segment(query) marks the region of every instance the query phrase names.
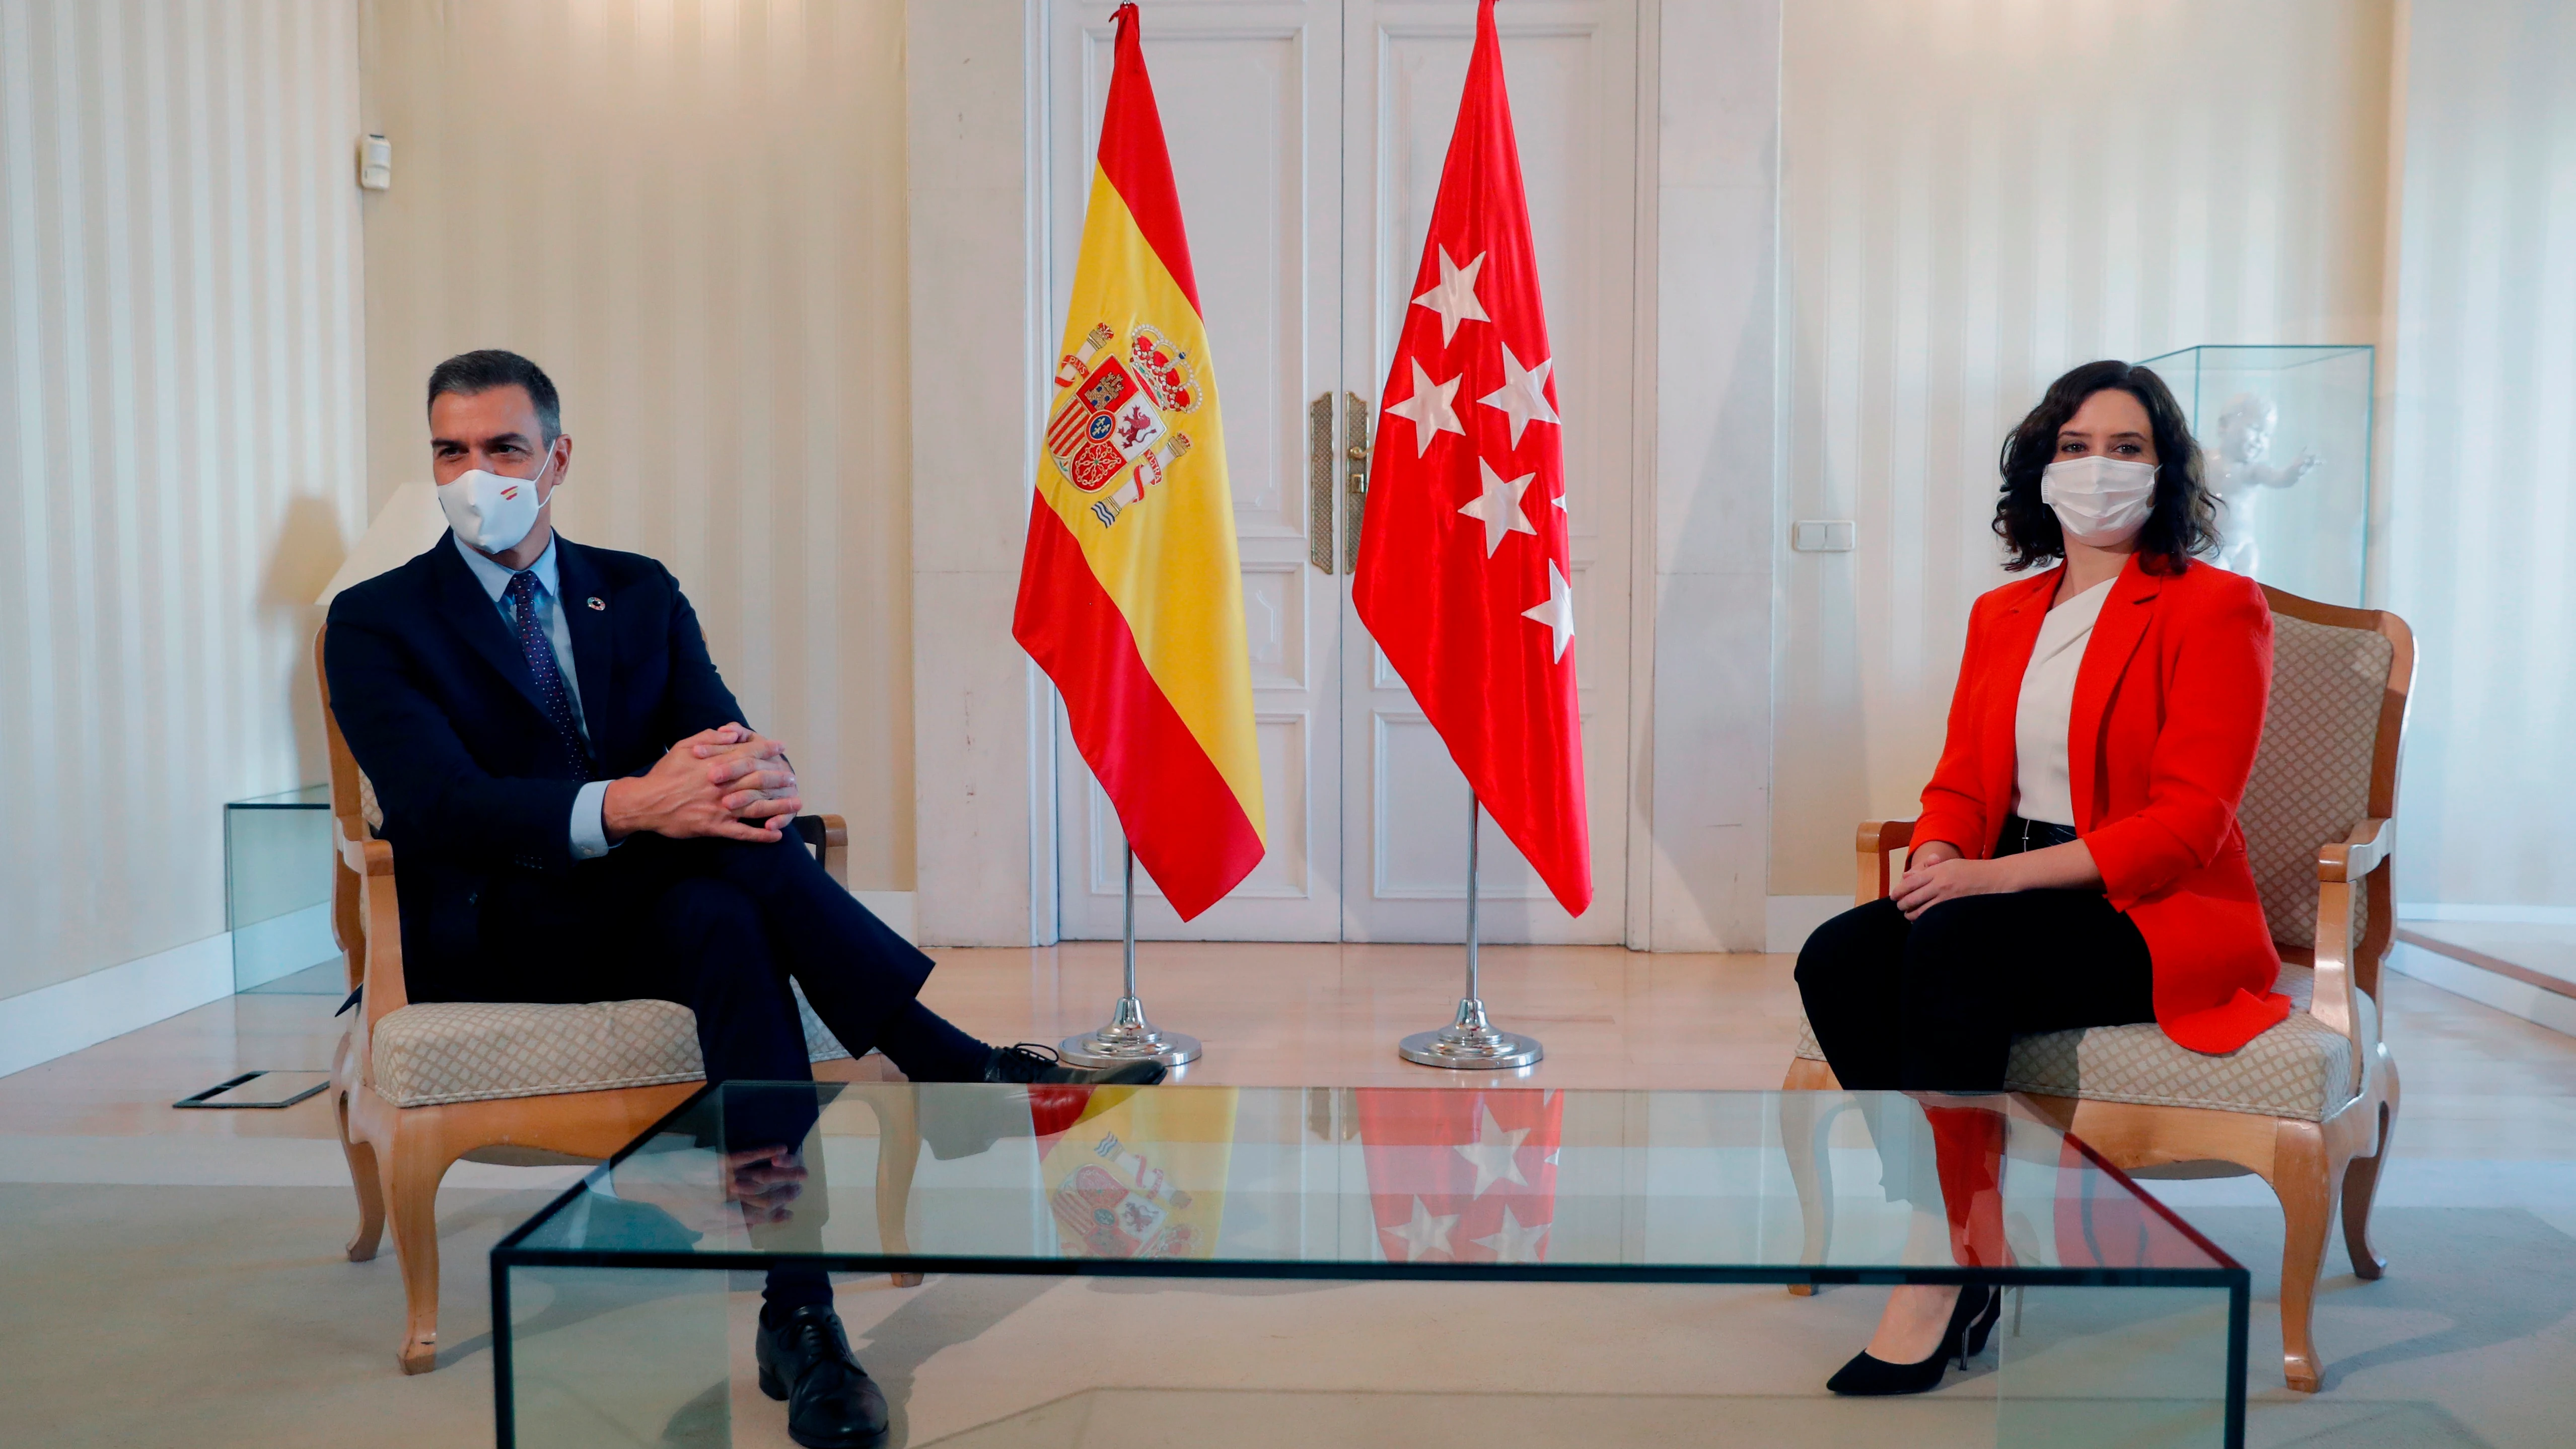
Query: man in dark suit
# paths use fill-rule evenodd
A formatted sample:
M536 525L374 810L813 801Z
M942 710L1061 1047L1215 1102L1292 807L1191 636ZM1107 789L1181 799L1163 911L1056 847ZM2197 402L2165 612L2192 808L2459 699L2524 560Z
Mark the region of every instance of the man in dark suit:
M531 361L504 351L478 351L439 364L427 386L432 463L451 534L401 567L342 592L331 606L325 655L335 716L372 783L402 872L401 921L407 981L413 1000L582 1001L663 997L694 1009L708 1080L809 1080L811 1070L789 979L854 1055L879 1048L913 1081L1152 1081L1163 1073L1150 1064L1092 1073L1063 1066L1026 1047L995 1048L960 1031L915 1000L933 964L827 876L786 826L801 806L786 749L750 728L711 660L698 620L669 571L649 558L579 545L553 533L550 501L572 462L553 384ZM793 1437L811 1447L870 1443L886 1426L884 1399L851 1356L822 1273L780 1269L767 1282L758 1348L764 1381L786 1391ZM771 1151L730 1156L751 1213L804 1171L795 1160L811 1110L766 1128Z

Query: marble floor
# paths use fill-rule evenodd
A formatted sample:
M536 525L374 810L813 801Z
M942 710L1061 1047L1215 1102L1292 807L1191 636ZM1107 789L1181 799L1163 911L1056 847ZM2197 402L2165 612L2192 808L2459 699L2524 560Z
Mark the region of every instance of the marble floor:
M0 1081L0 1444L463 1445L491 1442L491 1341L482 1252L569 1179L568 1170L459 1165L441 1195L445 1345L438 1372L406 1379L393 1364L402 1300L392 1255L353 1265L338 1252L354 1216L323 1099L275 1112L174 1112L169 1102L242 1069L328 1066L336 996L266 994L231 998ZM1876 1405L1827 1399L1820 1380L1866 1337L1878 1295L1855 1288L1794 1300L1775 1288L1200 1283L935 1277L915 1289L854 1277L840 1295L859 1352L899 1404L897 1443L916 1445L1410 1444L1468 1436L1547 1445L1997 1443L1994 1373L1970 1373L1928 1399ZM2330 1365L2322 1394L2291 1395L2274 1372L2279 1214L2250 1180L2157 1183L2154 1190L2255 1271L2252 1444L2564 1444L2576 1373L2576 1040L2399 976L2390 978L2385 1019L2408 1086L2378 1220L2390 1276L2362 1284L2330 1255L2316 1332ZM1778 1084L1798 1022L1787 957L1648 955L1592 948L1488 948L1485 995L1504 1024L1535 1032L1550 1048L1529 1083L1563 1087L1769 1088ZM1457 991L1455 948L1167 944L1142 949L1144 992L1158 1019L1208 1043L1192 1081L1240 1085L1453 1084L1393 1057L1394 1038L1443 1020ZM1116 947L1084 944L1042 950L945 952L925 999L982 1036L1050 1041L1099 1018L1117 988ZM737 1385L733 1404L708 1406L738 1444L786 1444L777 1410ZM706 1442L683 1414L630 1442Z

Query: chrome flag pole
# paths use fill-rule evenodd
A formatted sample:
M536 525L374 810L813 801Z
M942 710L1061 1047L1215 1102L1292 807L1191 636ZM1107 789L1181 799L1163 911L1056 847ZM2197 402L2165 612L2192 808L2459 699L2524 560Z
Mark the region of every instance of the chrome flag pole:
M1181 1033L1160 1031L1149 1024L1137 990L1135 914L1135 860L1132 846L1125 852L1123 992L1114 1006L1109 1022L1091 1033L1070 1037L1059 1043L1059 1056L1069 1064L1087 1067L1105 1067L1150 1060L1175 1069L1197 1059L1203 1050L1197 1038Z
M1409 1062L1436 1067L1466 1069L1509 1069L1529 1066L1543 1058L1543 1046L1536 1038L1498 1030L1489 1025L1480 993L1478 954L1478 827L1481 807L1470 789L1465 931L1465 990L1452 1023L1440 1029L1408 1035L1399 1042L1399 1055Z

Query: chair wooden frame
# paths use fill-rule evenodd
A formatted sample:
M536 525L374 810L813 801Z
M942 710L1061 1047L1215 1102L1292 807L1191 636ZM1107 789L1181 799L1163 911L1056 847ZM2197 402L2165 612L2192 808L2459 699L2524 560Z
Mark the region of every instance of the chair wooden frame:
M407 1322L397 1357L406 1375L436 1367L439 1261L434 1202L445 1171L460 1158L524 1165L602 1160L626 1145L700 1089L690 1082L406 1107L389 1103L374 1090L369 1054L371 1035L386 1017L407 1005L393 847L374 836L364 817L360 772L331 711L321 632L316 631L314 660L328 744L335 858L332 917L352 990L363 987L362 1003L334 1055L332 1092L337 1125L358 1202L359 1224L346 1249L351 1262L373 1259L385 1227L391 1227L406 1298ZM905 1093L869 1093L882 1137L875 1197L882 1239L889 1253L907 1253L906 1210L920 1145L914 1096ZM827 872L846 886L847 827L841 816L824 815L822 857ZM918 1283L919 1274L902 1274L898 1284Z
M2314 1017L2350 1040L2356 1076L2351 1100L2321 1122L2229 1111L2028 1095L2023 1098L2045 1121L2077 1136L2125 1171L2218 1161L2256 1173L2270 1186L2283 1208L2285 1227L2280 1300L2285 1381L2294 1391L2315 1392L2323 1377L2312 1336L2314 1294L2339 1196L2346 1251L2358 1278L2378 1279L2387 1265L2368 1237L2370 1210L2401 1099L2397 1066L2379 1032L2366 1032L2353 998L2356 989L2376 999L2394 931L2391 852L2400 749L2415 660L2411 629L2392 612L2327 605L2264 586L2273 612L2312 623L2381 633L2394 647L2377 727L2366 816L2341 839L2321 843L2317 852L2318 912L2315 948L2280 948L2284 960L2315 968ZM1858 827L1855 900L1863 905L1890 894L1896 852L1910 847L1913 821L1874 821ZM1818 1159L1822 1128L1813 1107L1782 1124L1793 1167ZM1838 1084L1825 1062L1795 1059L1783 1087L1793 1091L1836 1089ZM1809 1254L1819 1253L1828 1205L1807 1192ZM2350 940L2350 892L2366 890L2367 922L2361 941Z

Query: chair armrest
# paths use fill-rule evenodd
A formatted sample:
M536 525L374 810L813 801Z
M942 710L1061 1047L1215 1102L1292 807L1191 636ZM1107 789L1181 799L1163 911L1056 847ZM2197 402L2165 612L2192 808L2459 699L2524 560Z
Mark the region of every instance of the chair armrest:
M844 817L834 814L820 816L823 823L823 839L820 854L821 862L828 875L846 890L849 886L847 867L849 834Z
M795 816L791 822L795 836L812 851L829 876L847 891L847 857L848 831L844 817L834 814L810 814Z
M2385 818L2367 818L2356 825L2344 839L2320 847L2315 868L2320 883L2315 939L2315 991L2310 1013L2323 1025L2347 1037L2352 1043L2354 1077L2347 1089L2357 1091L2369 1055L2378 1044L2362 1039L2360 1017L2354 1002L2360 953L2371 948L2370 941L2354 939L2351 927L2353 891L2367 891L2370 876L2387 868L2392 849L2392 822ZM2382 938L2386 932L2374 929L2370 934Z
M2393 847L2393 822L2386 818L2369 818L2356 825L2345 839L2321 847L2316 862L2317 877L2322 882L2359 882L2387 859Z
M1890 857L1895 851L1909 846L1915 822L1911 819L1899 821L1865 821L1859 826L1856 837L1857 867L1856 904L1865 905L1888 896L1891 890Z
M335 815L333 828L339 861L358 878L357 914L364 940L361 1026L370 1036L377 1021L409 1003L403 969L399 907L392 845L363 834L353 835L346 818Z
M391 875L393 870L392 849L389 843L367 836L352 836L347 818L335 816L333 822L336 849L343 865L362 878Z

